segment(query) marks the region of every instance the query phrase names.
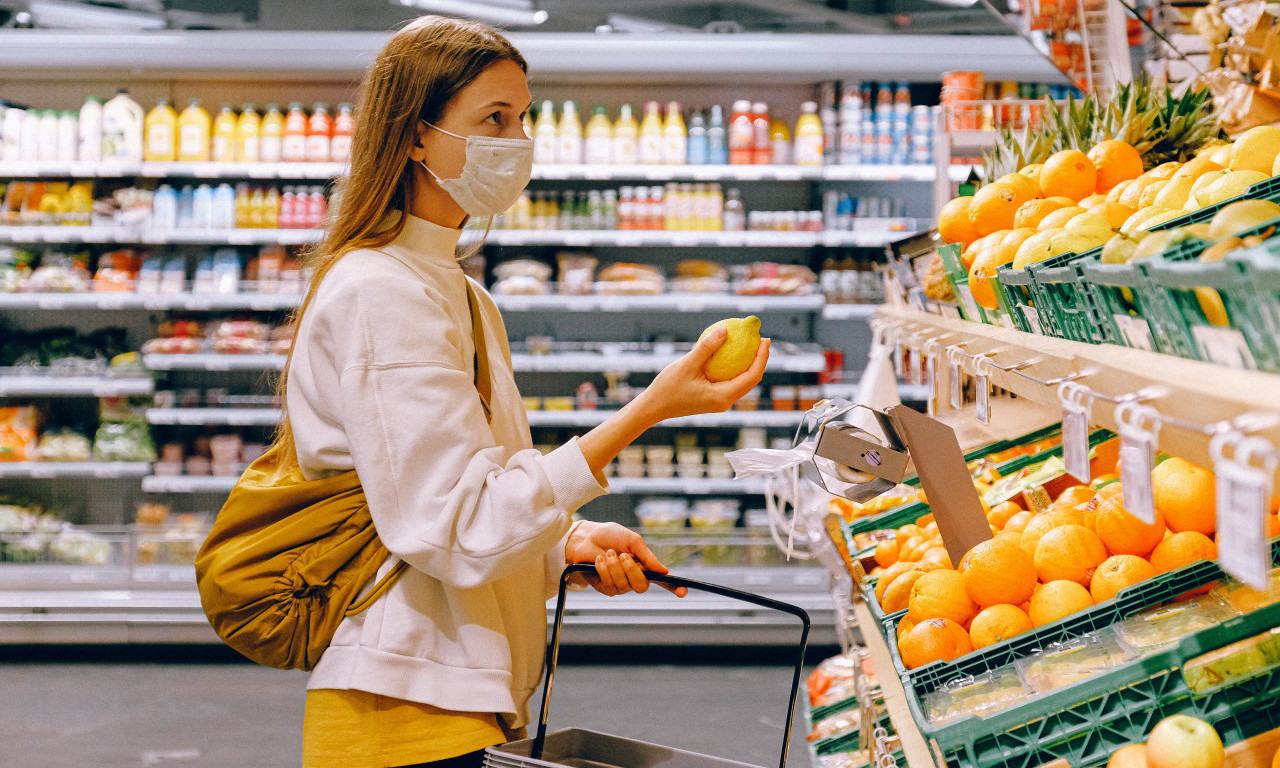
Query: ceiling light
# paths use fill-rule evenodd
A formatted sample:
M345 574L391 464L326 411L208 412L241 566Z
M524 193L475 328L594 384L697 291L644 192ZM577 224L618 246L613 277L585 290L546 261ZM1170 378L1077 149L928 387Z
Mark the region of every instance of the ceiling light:
M77 29L91 29L117 31L137 31L163 29L168 26L165 17L156 14L52 0L33 0L27 8L36 26L46 28Z
M403 5L415 7L421 10L452 16L461 16L506 26L535 26L544 23L549 16L542 10L535 10L531 2L510 2L510 0L498 0L494 3L479 2L479 0L399 0Z

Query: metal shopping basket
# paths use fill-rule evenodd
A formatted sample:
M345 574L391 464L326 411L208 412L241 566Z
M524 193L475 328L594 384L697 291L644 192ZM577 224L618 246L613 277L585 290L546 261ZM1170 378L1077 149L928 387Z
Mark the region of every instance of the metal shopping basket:
M594 573L595 568L587 563L567 567L560 584L551 643L548 649L541 714L536 737L486 749L484 768L761 768L760 766L700 754L583 729L570 728L547 734L548 705L557 664L566 599L568 578L572 575ZM794 615L802 621L802 631L785 724L779 768L786 768L788 749L810 626L809 617L804 610L796 606L734 589L675 576L646 572L646 578L655 583L704 591Z

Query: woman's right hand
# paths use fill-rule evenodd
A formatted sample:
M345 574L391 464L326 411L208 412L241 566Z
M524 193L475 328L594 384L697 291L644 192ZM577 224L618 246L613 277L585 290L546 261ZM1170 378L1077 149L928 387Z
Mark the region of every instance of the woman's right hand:
M644 401L645 409L653 414L655 422L677 417L726 411L761 381L769 355L771 339L763 339L752 363L746 371L733 379L715 383L707 379L703 369L710 358L725 342L727 331L722 327L697 343L692 350L662 370L650 385L637 398Z

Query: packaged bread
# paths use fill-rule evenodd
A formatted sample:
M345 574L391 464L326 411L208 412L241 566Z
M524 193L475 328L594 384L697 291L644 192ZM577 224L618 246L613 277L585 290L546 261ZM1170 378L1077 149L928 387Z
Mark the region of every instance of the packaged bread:
M559 268L559 293L563 295L585 295L591 293L597 261L590 253L574 252L559 252L556 257Z
M656 295L662 293L664 282L663 273L654 266L630 263L615 263L600 271L596 285L597 293L608 295Z
M783 264L772 262L758 262L747 267L743 276L734 283L734 292L739 295L804 295L810 293L817 278L813 272L803 265Z
M927 269L921 280L925 294L929 299L937 301L955 301L956 297L953 287L948 279L945 267L940 256L935 254L930 261Z
M675 269L677 278L708 278L723 281L728 280L728 272L725 267L713 261L702 259L688 259L678 263Z
M544 263L529 259L515 259L495 266L494 273L498 279L491 289L495 295L546 295L549 291L548 282L552 274L552 268Z

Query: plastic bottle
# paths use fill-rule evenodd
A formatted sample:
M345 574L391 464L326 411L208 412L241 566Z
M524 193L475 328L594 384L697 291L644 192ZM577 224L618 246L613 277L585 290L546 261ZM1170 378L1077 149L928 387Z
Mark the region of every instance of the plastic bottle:
M323 188L319 186L312 186L308 197L308 201L306 223L306 228L318 228L322 225L327 214L328 202L323 192Z
M211 121L207 112L201 107L198 99L192 99L187 107L180 115L178 121L178 159L182 161L206 161L210 159L210 143Z
M898 83L895 88L894 95L894 105L893 110L895 119L902 120L906 119L910 115L911 107L911 99L909 86L905 83ZM1013 98L1016 98L1016 84L1013 90Z
M147 115L145 121L145 160L150 161L174 161L177 156L177 113L166 99L159 99L156 105Z
M242 104L242 111L236 127L235 152L235 160L239 162L246 162L255 163L260 161L261 153L261 119L252 103Z
M57 132L57 146L56 159L60 162L73 162L77 159L78 137L78 122L74 112L64 110L58 113Z
M817 103L809 101L802 104L802 114L797 123L794 146L794 161L797 165L808 166L819 166L823 164L824 156L824 128L817 112Z
M145 119L144 110L127 95L127 89L120 89L115 97L102 106L102 159L110 161L139 162L143 159L143 126Z
M236 188L235 207L235 226L238 228L248 228L250 224L250 190L248 184L244 183L239 183Z
M18 162L21 158L21 144L22 126L25 118L26 110L14 107L8 107L3 114L3 121L0 127L0 160L7 162Z
M265 219L264 210L265 197L262 188L252 188L249 193L248 200L248 228L263 228Z
M266 228L275 229L281 227L279 222L281 201L280 195L276 187L272 186L265 192L263 204L263 226Z
M752 164L754 156L754 142L753 115L751 111L751 103L746 100L737 100L733 106L733 111L728 129L728 152L730 164Z
M558 142L558 133L554 115L554 103L550 100L544 100L534 124L534 162L540 164L551 164L556 163Z
M792 163L792 150L790 134L785 123L779 117L771 120L769 129L771 149L771 160L773 164L787 165Z
M705 119L702 112L698 111L691 116L688 132L686 162L691 165L704 165L708 163L708 143Z
M192 227L199 229L210 229L213 225L213 190L208 184L201 184L195 190L192 201Z
M631 105L623 103L619 110L619 116L613 130L613 163L621 165L633 165L639 162L638 146L639 138L639 124L634 117Z
M185 185L178 194L177 199L177 228L189 228L192 226L194 211L194 188L190 185Z
M589 165L607 165L611 163L613 156L614 133L612 125L608 118L607 109L603 106L595 106L593 110L593 114L586 126L583 150L583 162Z
M211 142L210 159L215 162L232 162L235 158L235 152L238 117L230 105L224 103L213 122Z
M724 231L746 231L746 209L741 199L739 190L735 188L730 188L727 193L723 206L722 219L722 227Z
M78 131L79 135L78 160L82 162L99 162L102 158L102 105L100 100L96 97L90 95L80 109Z
M20 127L19 158L23 161L33 162L39 160L39 151L42 112L38 110L27 110L22 117L22 123Z
M280 162L282 158L283 142L284 119L277 105L273 103L268 105L267 110L262 119L260 131L261 138L259 150L261 162Z
M663 141L664 133L659 104L655 101L645 103L645 114L640 124L638 158L640 164L660 164L664 162Z
M308 120L300 102L292 102L289 106L289 110L284 122L281 146L281 160L288 162L296 162L305 161L307 156L307 144Z
M707 125L707 163L714 165L728 164L729 158L726 134L722 110L719 105L712 105Z
M227 183L222 183L213 191L212 200L211 226L216 229L227 229L234 228L236 224L236 201L235 190Z
M562 115L557 128L556 162L560 164L573 165L578 165L582 163L583 151L583 127L579 119L575 102L571 101L566 101L563 106Z
M347 163L350 159L352 143L355 127L352 104L348 103L340 103L338 113L333 122L333 135L330 149L331 161Z
M667 113L663 128L662 156L664 163L676 165L685 164L687 160L687 129L681 113L680 103L672 101L667 104Z
M52 110L44 110L40 112L37 150L37 160L44 162L51 162L57 160L58 132L58 117L56 112Z
M752 149L752 164L770 164L772 160L772 149L769 130L770 126L768 111L768 105L764 102L753 102L752 107L752 132L753 136Z
M313 162L329 162L331 158L332 130L332 121L328 112L327 103L314 103L311 116L307 128L306 151L306 160Z
M175 191L169 184L162 184L157 189L153 197L152 207L151 228L159 230L172 230L177 226L178 210L177 196Z

